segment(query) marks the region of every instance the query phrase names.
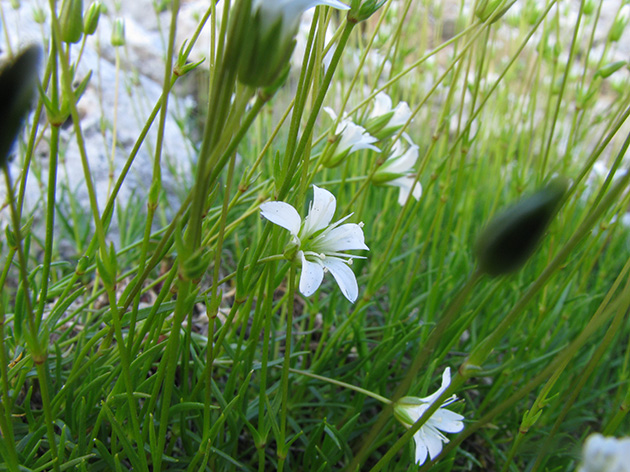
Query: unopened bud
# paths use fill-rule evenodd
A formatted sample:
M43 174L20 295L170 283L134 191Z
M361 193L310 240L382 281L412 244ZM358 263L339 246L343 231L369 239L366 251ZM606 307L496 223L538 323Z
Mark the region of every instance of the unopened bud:
M102 10L102 4L99 0L92 2L92 3L87 10L86 14L84 18L83 27L84 34L88 35L92 35L96 31Z
M125 45L125 23L123 18L116 18L113 25L112 31L111 42L112 46L117 47Z
M617 42L621 37L630 19L630 4L624 4L619 11L611 27L608 38L612 42Z
M4 164L20 129L23 121L29 111L38 79L38 70L42 52L40 46L30 46L22 52L10 63L4 67L0 73L0 114L0 165Z
M523 199L493 218L478 238L475 250L481 270L491 276L503 275L519 269L533 253L538 246L548 225L559 209L559 205L567 189L566 179L556 178L546 186L531 196Z
M61 27L61 40L67 43L76 43L81 39L83 32L83 18L82 16L83 4L82 0L64 0L62 4L59 19Z

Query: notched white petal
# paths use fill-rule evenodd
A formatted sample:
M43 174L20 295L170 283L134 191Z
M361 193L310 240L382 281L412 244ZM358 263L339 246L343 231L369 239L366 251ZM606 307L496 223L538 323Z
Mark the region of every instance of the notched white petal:
M288 203L277 201L275 202L267 202L260 205L261 215L273 223L282 227L290 231L292 235L297 237L301 224L301 219L296 209Z
M311 296L319 287L323 281L324 273L323 267L319 264L315 262L308 261L301 250L299 254L302 260L302 268L299 285L299 291L305 296Z
M339 286L342 293L350 302L354 303L358 296L358 286L356 278L353 272L343 260L335 257L327 257L322 263L331 273Z
M325 250L328 252L337 252L347 250L369 250L364 241L364 233L359 224L347 223L333 229L327 234L324 242L322 242L322 247L325 243Z
M302 234L304 238L318 231L327 227L332 219L336 208L336 200L333 194L326 190L313 185L314 193L314 197L308 214L305 220L304 226Z

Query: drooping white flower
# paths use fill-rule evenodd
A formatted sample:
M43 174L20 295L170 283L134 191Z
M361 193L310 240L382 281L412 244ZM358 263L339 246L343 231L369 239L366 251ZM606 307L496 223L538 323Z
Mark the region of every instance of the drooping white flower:
M242 49L239 53L239 80L244 84L257 87L271 86L288 66L291 55L295 46L295 37L298 30L301 15L307 10L315 6L324 5L343 10L350 9L347 5L338 0L253 0L246 30Z
M412 114L411 110L406 102L399 102L395 108L392 108L392 101L389 95L384 92L380 92L374 98L374 103L367 122L365 123L365 127L368 132L381 140L390 136L399 130L408 121Z
M296 209L288 203L276 201L263 203L260 207L261 215L273 223L287 229L293 237L292 243L297 245L297 257L301 260L302 268L299 285L300 292L306 296L312 295L322 283L325 271L330 271L337 282L343 294L349 301L354 302L358 295L358 287L356 278L349 266L354 258L362 257L343 253L348 250L369 250L364 241L362 225L350 223L342 224L351 214L332 224L331 223L336 207L336 200L332 193L313 185L314 198L310 205L308 215L302 220Z
M380 153L380 149L373 144L379 140L372 136L361 126L354 123L348 118L344 118L337 126L335 132L337 139L332 146L328 148L329 155L324 158L324 164L329 167L333 167L339 164L351 153L364 149L370 149ZM336 114L330 107L324 107L324 110L330 115L333 120L338 119Z
M584 443L582 463L577 472L630 472L630 437L623 438L605 437L598 433L590 435Z
M463 416L444 408L457 400L457 396L453 395L443 403L414 435L414 440L416 445L415 460L418 465L422 465L426 461L427 455L433 460L439 455L443 447L443 443L450 442L442 432L451 433L458 433L464 429ZM394 408L395 416L409 429L448 387L451 381L450 368L446 368L443 374L441 387L433 394L425 398L411 397L404 397L397 401Z
M400 188L398 202L401 206L404 205L410 192L417 201L421 197L422 189L420 182L416 182L416 178L413 173L413 169L419 156L419 147L413 143L408 135L404 134L403 135L409 146L405 146L400 140L396 141L388 158L379 168L375 173L372 180L378 185L386 185L395 186Z

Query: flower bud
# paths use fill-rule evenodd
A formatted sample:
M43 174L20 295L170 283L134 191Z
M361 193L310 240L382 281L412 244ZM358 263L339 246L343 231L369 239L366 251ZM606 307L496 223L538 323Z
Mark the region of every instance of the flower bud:
M42 7L36 6L32 9L33 20L38 24L44 24L46 21L46 14Z
M124 19L119 17L120 18L116 18L112 30L111 43L113 47L125 46L125 24Z
M610 29L608 38L612 42L617 42L621 37L630 19L630 4L624 4L619 11Z
M582 10L584 15L590 15L594 12L596 5L596 4L595 0L585 0L583 6L583 10Z
M306 9L319 5L326 5L340 9L348 9L346 5L337 0L293 0L289 2L282 0L252 0L251 8L246 20L247 24L238 61L238 80L243 84L254 87L268 87L273 85L289 66L289 61L295 46L295 36L298 30L300 17Z
M353 0L351 4L351 9L348 15L348 22L358 23L366 20L372 16L375 12L383 6L386 0Z
M519 269L533 253L539 244L548 225L559 209L559 205L567 189L567 180L558 178L551 181L548 185L529 197L523 199L493 218L479 236L475 249L481 271L491 276L503 275Z
M83 4L82 0L64 0L62 4L59 19L61 27L61 40L68 43L76 43L81 39L83 32L83 19L82 14Z
M28 113L34 96L38 79L38 69L42 52L40 46L30 46L22 52L10 63L4 67L0 73L0 108L1 112L0 117L0 165L4 165L24 119Z
M626 65L626 61L617 61L606 65L602 67L597 71L595 75L603 78L607 78L614 73Z
M102 10L102 5L101 1L97 0L92 2L88 9L84 18L83 26L83 30L84 34L88 35L92 35L96 31Z
M508 0L504 2L504 0L480 0L477 4L477 6L475 10L475 14L480 20L485 22L489 18L494 14L495 15L491 23L493 23L500 19L510 8L514 4L516 0ZM495 14L495 10L498 10L502 3L505 5Z

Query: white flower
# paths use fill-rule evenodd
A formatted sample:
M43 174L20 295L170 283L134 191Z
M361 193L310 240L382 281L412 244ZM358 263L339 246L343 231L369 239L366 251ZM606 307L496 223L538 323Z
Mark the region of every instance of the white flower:
M374 99L374 104L365 127L373 135L382 140L390 136L397 131L408 121L412 114L411 110L406 102L401 102L394 108L392 108L392 99L384 92L379 92Z
M261 205L261 215L273 223L289 230L298 249L297 254L303 264L299 285L300 292L306 296L312 295L322 283L325 271L330 271L337 282L343 294L349 301L354 302L358 295L358 287L356 278L349 266L354 258L361 257L342 253L347 250L369 250L364 241L362 225L349 223L340 224L352 215L349 215L331 225L336 206L336 198L329 192L314 185L314 198L310 205L308 214L303 221L296 209L286 202L268 202Z
M329 167L333 167L337 165L350 154L359 150L366 149L370 149L380 153L379 148L372 144L379 140L372 136L361 126L356 124L346 117L337 126L335 132L337 139L332 148L332 154L328 156L324 159L324 163ZM336 113L328 107L323 108L330 116L334 120L338 119Z
M450 442L441 432L456 433L463 431L463 416L444 408L458 399L454 394L443 403L414 435L414 439L416 446L415 460L418 465L422 465L429 454L432 461L442 452L443 443ZM395 415L407 428L411 427L448 387L451 381L450 368L446 368L443 374L441 387L433 394L425 398L411 397L402 397L395 405L394 409Z
M630 437L620 439L612 437L605 437L597 433L589 436L585 442L583 450L583 460L578 472L630 472Z
M398 202L401 206L404 205L410 192L417 201L422 193L422 187L420 183L415 181L415 176L412 172L419 155L419 147L412 142L408 135L403 134L409 145L406 149L400 140L396 141L393 147L391 155L375 173L373 179L376 184L390 185L395 186L400 188Z

